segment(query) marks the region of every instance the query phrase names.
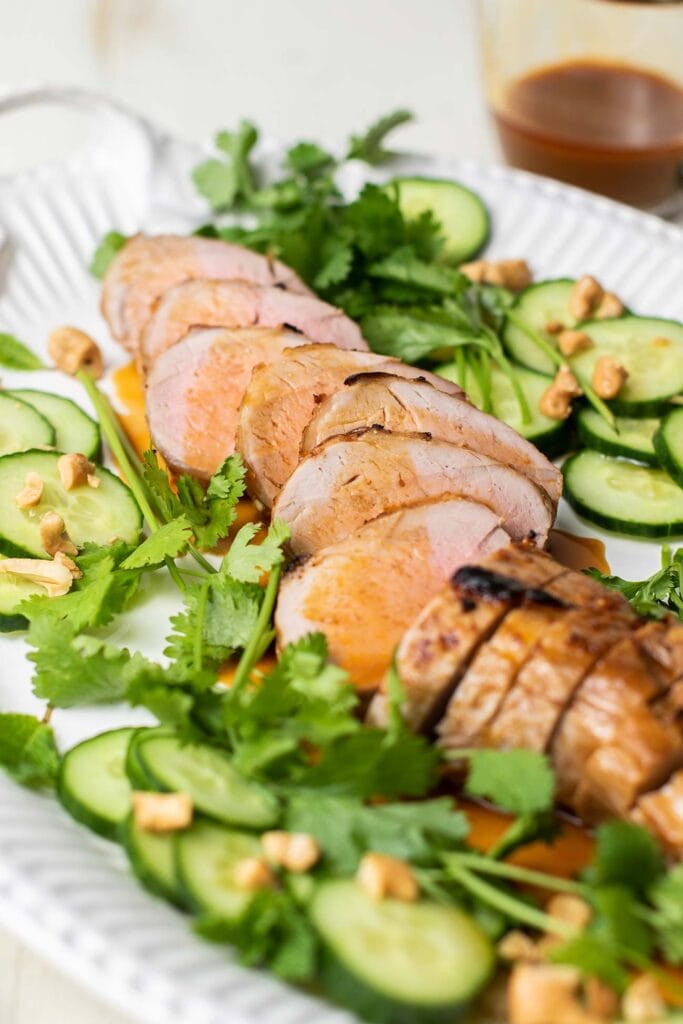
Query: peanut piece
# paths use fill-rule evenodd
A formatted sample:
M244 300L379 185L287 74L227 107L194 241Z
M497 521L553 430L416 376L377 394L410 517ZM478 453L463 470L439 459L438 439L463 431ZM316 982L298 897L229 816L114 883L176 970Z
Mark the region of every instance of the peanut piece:
M596 309L593 310L593 316L597 319L607 319L619 317L624 313L625 307L623 303L615 293L611 292L604 292L603 296Z
M461 273L474 283L483 283L487 266L487 261L483 260L478 260L463 264L459 268Z
M587 1010L597 1018L608 1021L613 1019L617 1015L619 1002L616 992L602 981L594 977L589 977L584 980L585 1001Z
M266 860L260 857L249 857L238 862L235 867L234 880L238 887L250 891L268 888L274 888L276 884L276 878Z
M101 479L94 474L96 473L88 474L87 479L88 486L94 489L100 488L101 483Z
M53 331L48 338L48 352L58 369L70 375L75 375L79 370L83 369L96 379L101 378L103 371L103 361L101 352L98 345L88 334L74 327L64 326Z
M596 279L587 274L577 280L571 291L568 302L568 309L573 318L579 321L587 319L602 300L604 293L602 287Z
M568 357L592 347L593 343L589 335L585 331L563 329L558 336L558 348L563 356Z
M592 917L592 911L590 905L582 899L573 895L560 893L554 896L548 903L547 912L551 916L573 926L578 930L585 929Z
M70 590L73 580L71 572L64 566L55 561L49 560L26 558L0 559L0 573L9 573L18 577L37 584L45 588L49 597L61 597Z
M66 454L59 457L57 466L61 481L66 490L71 490L77 487L85 485L88 481L89 476L93 473L95 466L84 455L76 453Z
M520 960L538 962L541 958L536 942L531 937L521 930L512 929L497 943L497 952L502 959L512 962Z
M55 511L49 511L42 516L39 525L39 531L41 543L46 553L53 556L59 552L69 555L76 555L78 551L77 547L71 542L66 533L63 519Z
M557 320L551 320L546 323L544 328L545 332L551 335L557 335L565 329L564 325L561 321Z
M371 898L378 901L389 897L410 903L418 899L419 892L418 883L409 865L399 859L380 853L366 853L362 858L356 876L356 880Z
M628 377L628 372L624 367L618 364L610 356L602 356L596 362L592 378L592 385L596 393L600 398L609 400L616 397Z
M289 871L300 873L306 872L316 864L320 858L321 854L320 846L314 837L306 833L293 833L275 830L263 834L261 840L263 850L266 857L270 863L284 868Z
M582 392L574 375L567 365L563 365L558 371L552 383L543 394L539 402L539 408L542 414L549 418L559 420L566 419L571 411L571 402L574 397L578 397Z
M54 556L54 562L59 564L67 568L71 574L72 579L82 579L83 574L75 562L61 551L58 551Z
M485 283L505 287L516 291L521 290L529 285L533 279L527 261L516 259L495 261L479 260L461 265L459 271L475 283Z
M600 1024L602 1018L595 1016L583 1007L580 1001L580 974L576 968L560 965L520 963L514 966L509 979L507 995L507 1017L510 1024L579 1024Z
M160 793L136 791L132 795L133 816L136 825L142 830L163 834L188 828L192 822L193 814L193 806L191 798L186 793Z
M32 508L39 504L43 493L44 485L42 478L36 472L30 472L26 475L23 489L16 495L15 499L16 505L20 508Z
M652 977L646 974L638 977L629 985L622 997L621 1009L624 1019L629 1022L638 1022L661 1021L667 1013L667 1008L656 983Z

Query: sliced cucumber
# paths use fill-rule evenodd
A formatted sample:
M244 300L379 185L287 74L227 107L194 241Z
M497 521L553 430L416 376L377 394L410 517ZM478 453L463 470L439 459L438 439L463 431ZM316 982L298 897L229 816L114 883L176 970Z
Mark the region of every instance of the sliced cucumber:
M0 392L0 456L15 452L21 452L42 446L51 447L55 445L55 430L47 418L25 401L8 392Z
M515 373L527 400L531 419L528 423L524 423L517 399L508 377L494 366L491 375L491 403L493 415L512 427L548 455L554 457L568 450L571 442L571 430L567 422L554 420L544 416L539 409L539 402L544 391L548 388L549 382L547 377L519 366L514 367ZM480 409L484 408L482 392L472 373L467 373L466 380L461 381L457 363L444 364L435 371L440 375L461 385L466 391L472 402Z
M125 770L132 788L143 791L150 788L150 781L138 757L138 747L141 740L148 737L153 732L165 735L174 735L171 731L161 727L153 729L149 727L143 727L136 730L130 738L125 763Z
M415 219L429 210L440 224L445 241L442 258L453 263L462 262L475 255L485 246L490 233L490 220L487 208L479 196L456 181L415 177L395 178L390 184L396 188L401 211L406 219Z
M260 841L252 834L231 830L207 821L197 820L190 829L177 836L175 848L177 875L184 900L189 909L196 913L210 913L221 919L231 921L239 917L251 898L251 894L236 884L234 874L237 863L245 858L259 856L261 852Z
M664 419L654 437L654 446L661 465L679 486L683 489L683 406L672 410Z
M563 467L565 483L565 497L579 515L609 530L632 536L668 537L683 534L683 490L664 471L604 455L587 448L567 459Z
M124 728L101 734L74 747L67 753L62 762L58 786L59 797L66 810L78 821L109 839L119 839L122 827L131 810L131 787L125 772L125 762L129 741L135 729Z
M47 511L55 511L63 518L68 536L79 549L88 541L105 545L115 536L133 544L138 539L142 525L140 511L131 492L115 475L100 467L96 471L101 484L96 489L85 484L68 491L62 485L57 466L59 455L53 452L31 451L7 455L0 459L0 547L9 555L46 557L40 539L39 522ZM40 503L33 508L19 509L14 499L23 487L28 472L34 472L43 480L44 490Z
M586 446L602 453L634 459L653 466L659 465L653 442L653 436L660 423L658 418L638 418L616 417L616 431L592 408L582 408L578 414L577 423L579 435Z
M683 323L655 318L626 316L617 319L589 321L581 325L593 340L593 347L578 354L570 359L571 367L590 381L597 359L601 356L610 356L630 373L617 398L610 403L614 412L627 416L653 416L658 414L669 400L683 391Z
M90 459L97 459L100 453L101 441L99 425L74 402L64 397L46 392L29 389L19 389L7 393L18 398L32 407L50 422L55 432L54 446L61 452L72 453L81 453Z
M336 880L323 883L318 888L310 906L311 918L324 943L327 953L323 967L324 988L331 996L369 1020L421 1024L450 1020L475 997L491 976L495 960L491 944L472 918L454 906L424 901L413 903L392 900L374 901L352 880Z
M524 325L534 333L539 334L552 346L556 347L556 338L545 330L546 325L553 321L561 323L568 327L575 327L576 321L570 315L568 306L570 294L575 283L574 279L557 279L539 282L524 290L516 299L511 309L512 316L508 320L504 330L503 341L507 350L514 359L525 367L547 375L554 375L556 368L550 359L524 331Z
M277 800L267 789L242 777L233 766L228 756L219 750L204 744L184 744L174 735L161 735L152 730L148 736L142 735L136 740L135 749L137 760L147 778L149 787L165 791L182 791L190 796L196 809L223 823L257 829L270 827L278 819L279 807Z
M132 870L147 890L181 907L185 906L177 880L175 864L175 850L176 836L172 834L159 834L140 829L135 823L132 814L127 820L122 831L122 837Z

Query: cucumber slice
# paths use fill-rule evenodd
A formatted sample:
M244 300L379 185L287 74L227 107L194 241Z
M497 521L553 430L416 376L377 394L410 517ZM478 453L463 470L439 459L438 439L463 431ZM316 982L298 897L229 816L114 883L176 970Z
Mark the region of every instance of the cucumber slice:
M575 283L573 279L564 278L539 282L525 289L514 302L511 311L516 319L522 322L533 332L539 334L552 346L556 348L556 339L544 329L547 323L555 321L565 324L568 328L576 325L575 319L570 316L568 306L570 294ZM532 370L548 375L554 375L556 371L555 365L516 323L509 319L504 329L503 342L510 355L520 364Z
M139 828L131 815L126 821L122 833L123 841L133 872L146 889L155 895L167 900L182 908L184 904L177 879L175 864L175 835L153 833Z
M153 733L163 735L174 735L171 731L162 727L157 728L141 727L134 732L130 739L125 762L125 770L133 790L146 790L150 788L150 781L138 757L138 748L140 741Z
M7 393L18 398L32 407L50 422L55 432L54 446L61 452L72 453L81 453L90 459L97 459L100 453L101 441L99 425L74 402L61 396L32 389L18 389Z
M653 416L662 412L663 407L670 399L683 391L683 323L669 320L631 316L625 316L617 319L589 321L581 325L593 340L593 347L578 354L570 359L571 367L590 381L597 358L606 354L627 369L629 376L619 394L610 404L615 413L626 416Z
M39 521L47 511L54 510L63 518L70 539L80 548L88 541L105 545L115 536L133 544L137 541L142 525L141 513L131 492L121 481L106 469L98 467L97 475L101 482L97 489L86 485L68 491L62 486L57 467L59 455L53 452L31 451L6 455L0 459L0 547L9 554L18 556L45 557L39 534ZM28 472L36 472L44 482L44 491L40 502L35 508L21 509L16 506L15 495L22 489Z
M662 466L678 485L683 489L683 408L674 408L664 419L654 437L654 447L660 462Z
M577 423L579 436L586 446L603 453L633 459L654 466L659 465L653 442L653 436L660 423L658 418L638 418L616 417L616 432L594 409L584 408L578 413Z
M310 906L311 918L323 941L327 952L323 966L323 979L326 990L331 996L369 1020L421 1024L450 1020L473 999L491 976L495 959L491 944L472 918L454 906L424 901L413 903L392 900L374 901L352 880L336 880L320 884Z
M123 728L103 733L79 744L67 753L62 762L58 784L58 793L63 806L75 819L106 838L119 840L122 827L131 810L131 787L125 772L125 760L129 742L135 730L131 728Z
M258 856L262 853L259 839L252 834L230 830L207 821L197 820L190 829L177 836L175 848L177 875L185 903L195 913L210 913L224 920L232 921L239 917L249 902L252 894L237 886L234 880L234 873L237 863L245 858Z
M571 430L567 421L557 421L544 416L539 409L540 398L549 385L548 377L519 366L514 367L517 378L526 397L531 417L529 423L524 423L516 397L509 380L497 367L493 366L491 374L491 402L493 415L509 425L551 458L568 451L571 443ZM480 409L484 408L482 392L472 373L468 373L464 383L460 378L457 363L444 364L436 370L437 374L463 386L472 402Z
M257 829L270 827L278 819L279 807L276 799L267 789L242 777L233 766L228 756L219 750L204 744L184 744L174 735L160 735L153 730L148 736L143 735L136 739L135 752L139 763L147 778L149 787L163 791L182 791L190 796L196 809L223 823Z
M683 490L664 471L604 455L587 448L567 459L563 467L565 483L565 497L578 514L608 530L634 536L665 537L683 535Z
M457 263L462 262L475 255L485 246L490 233L490 218L486 207L479 196L456 181L415 177L395 178L389 185L396 188L401 213L408 219L415 219L427 211L431 211L441 226L445 242L442 254L445 261Z
M21 399L7 392L0 392L0 456L15 452L21 452L42 446L51 447L55 445L55 429L45 416Z

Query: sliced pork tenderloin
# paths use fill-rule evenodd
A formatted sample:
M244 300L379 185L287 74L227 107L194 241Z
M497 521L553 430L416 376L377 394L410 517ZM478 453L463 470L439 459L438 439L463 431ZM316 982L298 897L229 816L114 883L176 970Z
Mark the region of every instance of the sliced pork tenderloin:
M281 491L273 507L273 516L285 521L291 529L291 549L296 554L311 554L342 539L383 513L421 501L448 495L456 495L487 505L502 519L504 527L514 540L533 536L539 545L545 544L555 511L546 493L521 473L484 455L424 436L395 434L377 428L361 433L330 439L301 461Z
M389 666L393 651L413 618L463 563L479 559L510 543L495 514L485 507L457 498L418 505L379 517L345 539L298 563L282 578L275 619L280 647L310 632L321 632L326 636L331 659L347 671L355 685L366 695L376 689Z
M286 349L309 342L304 336L288 329L246 328L232 330L221 328L197 328L160 356L147 378L145 393L147 419L154 444L172 469L202 479L208 479L220 466L226 457L234 452L239 409L254 367L276 358Z
M274 328L283 326L295 329L313 341L333 345L343 349L368 350L357 323L348 318L342 311L314 296L298 294L278 287L265 287L238 281L219 281L199 279L185 282L168 289L159 300L143 330L140 342L140 356L143 367L149 369L160 355L179 340L194 326L252 327L257 326Z
M528 544L518 544L499 551L475 566L464 567L424 608L404 634L397 650L397 670L406 691L406 700L403 710L407 723L416 731L430 731L440 719L451 696L475 654L492 635L511 608L530 602L533 606L545 604L558 610L562 603L540 590L566 570L543 552ZM369 721L377 725L386 725L387 720L386 681L372 702L368 714Z
M152 237L139 234L130 239L115 256L104 277L101 302L101 309L115 339L132 353L137 353L141 333L158 299L170 288L184 281L200 278L246 281L256 285L283 287L300 294L312 294L294 271L279 262L235 244L196 236L161 235Z
M428 381L419 379L406 380L385 371L349 377L344 386L322 403L303 434L302 453L306 454L330 438L378 425L392 432L407 433L429 433L433 438L465 447L489 456L522 472L547 492L554 502L558 502L562 492L562 476L559 470L536 448L503 422L434 388Z
M238 447L247 467L247 483L250 494L269 508L299 462L303 433L319 405L340 389L350 375L383 370L408 378L423 377L447 394L464 397L464 393L457 385L420 369L374 353L344 351L329 345L317 344L284 353L280 359L254 372L241 409L238 431Z

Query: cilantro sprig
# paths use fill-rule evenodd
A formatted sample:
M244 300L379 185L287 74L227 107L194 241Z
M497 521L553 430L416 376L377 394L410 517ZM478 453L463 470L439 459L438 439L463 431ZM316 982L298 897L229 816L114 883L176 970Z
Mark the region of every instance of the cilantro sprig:
M631 603L638 614L660 619L671 613L683 622L683 547L673 551L668 545L663 545L661 555L662 567L650 577L639 581L629 581L617 576L604 574L595 568L586 571L606 586L619 592Z

